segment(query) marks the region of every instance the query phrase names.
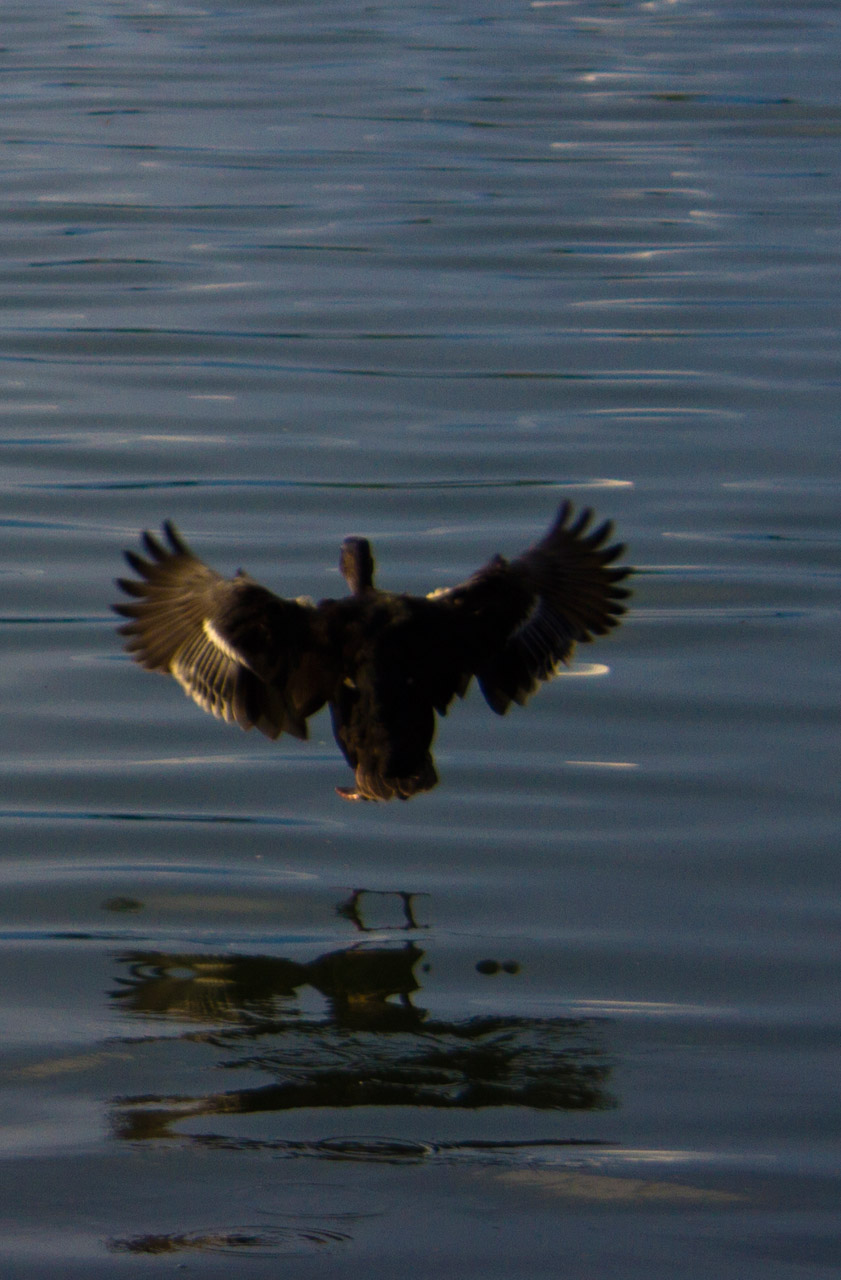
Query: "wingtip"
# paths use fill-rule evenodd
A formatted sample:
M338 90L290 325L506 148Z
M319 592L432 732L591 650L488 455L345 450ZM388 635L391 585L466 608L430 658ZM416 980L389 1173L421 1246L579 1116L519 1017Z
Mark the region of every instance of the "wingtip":
M137 598L143 598L146 594L146 586L145 582L139 582L134 579L122 578L116 578L115 585L127 595Z
M147 530L141 532L141 541L148 555L150 555L154 561L160 562L166 558L167 554L166 550L153 534Z
M170 519L166 519L163 523L163 530L172 550L175 554L184 555L190 554L189 549L174 522Z

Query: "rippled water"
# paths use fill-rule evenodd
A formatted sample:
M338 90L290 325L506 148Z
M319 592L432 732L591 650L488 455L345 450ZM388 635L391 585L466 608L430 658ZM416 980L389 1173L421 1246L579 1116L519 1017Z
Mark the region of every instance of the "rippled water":
M391 6L83 2L69 8L39 0L3 7L0 608L3 794L0 803L0 1161L3 1277L95 1276L186 1264L195 1275L276 1274L551 1276L828 1276L839 1267L837 766L839 17L836 5L500 2ZM613 517L639 571L630 618L524 710L497 721L474 691L439 727L439 789L406 805L345 806L333 790L350 779L322 713L307 744L255 740L201 715L172 683L143 674L123 657L108 610L123 547L172 516L200 554L226 573L240 566L285 595L337 593L337 546L349 531L373 538L383 586L419 591L460 580L495 552L516 553L543 531L563 495Z

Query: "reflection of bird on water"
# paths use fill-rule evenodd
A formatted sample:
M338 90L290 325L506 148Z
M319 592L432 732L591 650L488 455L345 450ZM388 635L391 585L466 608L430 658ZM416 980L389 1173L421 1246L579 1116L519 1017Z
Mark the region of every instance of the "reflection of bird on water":
M416 930L429 928L428 924L420 924L416 918L414 904L416 898L425 894L410 893L398 891L355 889L347 900L336 905L336 913L352 922L361 933L380 932L386 929ZM372 898L378 900L396 898L400 901L402 912L402 924L367 923L368 915L363 908L363 900Z
M412 1005L412 996L421 988L414 971L424 952L410 941L399 947L373 946L339 948L302 963L280 956L146 952L130 953L120 958L128 967L129 976L121 979L113 997L134 1014L169 1016L186 1022L216 1022L219 1028L240 1027L246 1036L263 1035L289 1027L309 1025L300 1015L300 991L307 986L324 997L329 1013L326 1022L337 1027L386 1031L418 1028L427 1014ZM313 1027L325 1023L324 1012L313 1016Z
M153 1020L141 1043L172 1039L173 1028L161 1030L162 1018L176 1023L178 1038L223 1054L225 1068L246 1070L252 1082L220 1092L175 1095L169 1087L132 1098L122 1089L114 1114L115 1133L129 1141L175 1137L173 1126L190 1118L195 1142L214 1142L216 1127L205 1133L198 1124L200 1117L265 1114L325 1107L336 1120L342 1109L362 1107L460 1109L527 1107L534 1109L601 1110L615 1105L605 1088L612 1069L592 1020L566 1017L539 1018L491 1014L476 1016L469 998L467 1010L433 1018L412 1003L421 983L416 973L425 954L414 942L398 946L356 946L327 952L306 963L280 956L136 952L120 958L127 971L111 995L124 1014ZM301 1154L311 1146L306 1140L242 1139L234 1131L218 1140ZM324 1008L315 1008L305 986L325 996Z
M491 709L502 715L513 700L521 704L571 656L576 642L588 641L618 625L628 591L618 585L631 570L612 566L625 548L607 544L613 529L609 521L588 532L593 513L586 509L576 517L566 501L543 540L510 562L497 555L463 584L422 597L381 591L373 584L374 560L366 538L346 538L339 563L352 594L340 600L289 600L278 597L242 572L227 580L195 558L170 521L163 525L168 547L145 532L142 540L149 559L127 550L126 559L139 578L118 580L133 601L114 606L129 621L120 628L132 656L145 668L173 675L199 706L221 718L275 739L284 731L305 739L308 717L329 702L336 741L355 773L355 786L336 789L349 800L405 799L436 786L437 776L430 751L437 713L443 715L456 695L463 697L474 675Z

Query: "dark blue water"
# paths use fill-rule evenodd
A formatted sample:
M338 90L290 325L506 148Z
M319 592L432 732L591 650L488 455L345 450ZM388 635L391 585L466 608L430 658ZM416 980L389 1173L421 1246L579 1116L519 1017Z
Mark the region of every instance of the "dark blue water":
M322 1275L707 1277L777 1280L835 1275L839 1265L838 583L839 16L835 5L500 3L379 7L88 2L69 9L44 1L4 8L1 78L0 763L0 1253L4 1277L105 1276L187 1267L194 1275ZM322 713L308 743L257 740L200 714L173 682L142 673L123 656L109 611L122 548L171 516L202 557L227 574L241 566L282 595L338 593L338 544L350 532L373 539L383 586L421 592L461 580L496 552L517 553L543 532L563 496L613 518L638 570L630 617L524 708L498 721L475 690L439 727L439 789L408 804L346 806L333 791L351 780Z

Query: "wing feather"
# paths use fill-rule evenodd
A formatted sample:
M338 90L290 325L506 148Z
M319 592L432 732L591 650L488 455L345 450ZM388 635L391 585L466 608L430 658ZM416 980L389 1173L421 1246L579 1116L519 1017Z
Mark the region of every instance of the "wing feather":
M509 563L499 555L460 586L431 594L430 603L461 618L464 639L463 674L475 674L489 706L502 715L513 701L521 704L571 659L575 645L605 634L620 623L630 591L619 585L633 570L614 565L625 549L622 544L609 544L614 526L607 520L590 531L593 513L586 508L576 515L569 501L563 502L550 529L540 542Z
M173 523L164 523L165 544L146 531L141 538L148 559L129 549L124 556L137 578L118 579L118 585L131 600L112 607L128 621L120 627L129 653L143 668L171 674L191 698L208 713L248 730L254 726L271 739L285 731L302 738L307 736L306 718L327 701L329 678L321 657L317 609L308 604L282 599L241 573L228 580L201 562L187 547Z

